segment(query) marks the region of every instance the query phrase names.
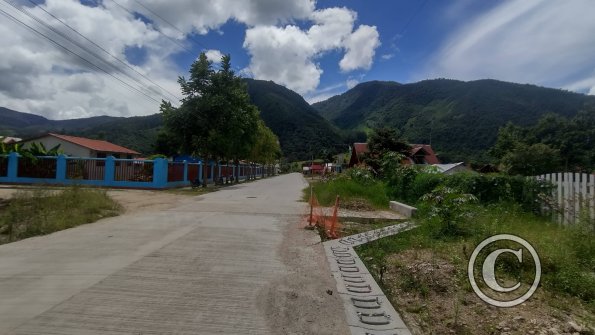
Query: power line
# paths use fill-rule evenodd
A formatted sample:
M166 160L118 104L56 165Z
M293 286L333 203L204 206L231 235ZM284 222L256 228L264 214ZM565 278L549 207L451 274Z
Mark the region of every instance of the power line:
M119 73L123 74L127 77L135 82L140 85L140 87L150 92L153 91L149 88L145 87L145 85L137 79L122 71L121 69L98 55L93 51L73 39L69 36L52 27L48 24L29 12L29 11L22 8L8 0L2 0L29 17L47 29L53 32L68 41L72 44L94 57ZM154 92L159 94L159 92Z
M132 0L158 18L172 27L179 32L184 36L186 35L183 31L173 24L148 7L144 5L140 2L137 0ZM189 37L204 49L208 48L205 46L199 41L194 38L190 35L189 36Z
M83 38L116 60L145 79L158 87L179 101L181 99L177 95L169 91L163 87L146 76L135 69L126 62L115 56L99 45L82 34L77 30L39 5L32 0L27 0L41 10L55 19Z
M165 37L178 46L183 49L188 53L192 55L193 55L193 52L185 46L166 34L164 33L158 29L155 30ZM135 13L126 7L122 5L115 0L111 0L112 2L120 8L127 12L133 16L135 15Z
M16 22L26 27L32 31L48 40L60 48L82 60L82 61L99 70L110 76L129 88L143 95L156 103L161 103L149 95L142 91L127 83L121 79L117 77L80 55L61 44L33 27L15 17L9 13L4 10L0 8L0 14L1 14Z
M186 33L184 32L174 24L167 20L162 16L158 14L158 13L147 6L142 4L139 0L132 0L148 12L167 24L173 28L183 36L186 36ZM209 48L197 39L191 34L188 34L188 37L204 50L208 50ZM111 1L132 15L134 15L134 12L118 3L116 0ZM161 31L157 29L156 30L160 33L171 40L175 43L179 45L178 43L166 34ZM187 47L181 46L192 56L194 56L194 53L186 48ZM236 65L232 65L238 72L242 70Z
M422 3L409 19L403 28L401 32L401 36L403 36L406 32L413 21L425 6L427 4L428 0L424 0Z

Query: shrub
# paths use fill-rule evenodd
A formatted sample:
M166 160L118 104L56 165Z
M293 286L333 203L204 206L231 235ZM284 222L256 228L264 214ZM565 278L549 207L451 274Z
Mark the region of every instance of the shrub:
M477 202L477 198L470 194L462 194L456 189L440 186L433 191L423 196L421 199L428 207L429 218L435 220L440 223L440 227L437 233L452 236L464 235L465 232L462 226L471 216L471 212L468 206L469 204Z

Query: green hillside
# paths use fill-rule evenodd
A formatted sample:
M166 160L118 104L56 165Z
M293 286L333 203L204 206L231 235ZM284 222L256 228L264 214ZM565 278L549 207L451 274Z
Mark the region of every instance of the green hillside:
M346 145L340 146L343 142L341 135L328 121L323 118L298 94L271 81L266 81L247 79L248 89L252 102L260 109L261 117L269 128L278 136L284 156L290 161L310 159L312 154L318 157L324 156L325 152L334 153L340 150L346 151Z
M409 84L373 81L360 84L343 94L313 105L321 115L340 128L365 130L381 126L390 126L399 129L405 138L413 143L431 143L443 160L452 161L487 160L485 153L495 142L499 128L509 122L524 126L535 124L544 114L553 113L569 117L590 105L595 105L595 97L554 89L490 80L482 80L467 82L453 80L438 79Z
M309 159L312 154L319 157L332 153L346 150L346 146L337 146L336 143L342 143L342 137L330 123L322 117L298 94L272 82L247 79L248 88L253 102L261 112L261 116L267 125L279 138L284 156L290 160L298 160ZM152 154L157 135L162 126L162 114L126 118L104 116L67 120L49 120L43 117L2 108L0 112L0 135L16 136L25 138L32 137L49 132L56 132L98 139L103 139L138 151L144 154Z

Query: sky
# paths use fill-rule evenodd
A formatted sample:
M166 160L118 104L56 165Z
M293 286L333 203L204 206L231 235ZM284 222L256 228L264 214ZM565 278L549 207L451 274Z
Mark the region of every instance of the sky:
M159 112L160 100L167 100L178 106L182 95L177 80L179 76L187 76L191 64L202 51L217 65L222 54L229 54L235 71L241 76L273 81L299 93L310 103L321 101L346 91L361 82L379 80L407 83L436 78L447 78L463 80L493 79L551 87L595 95L595 0L550 1L546 0L511 0L507 1L437 0L400 1L362 0L78 0L1 0L0 5L0 89L0 106L53 119L69 119L101 115L122 116L148 115Z

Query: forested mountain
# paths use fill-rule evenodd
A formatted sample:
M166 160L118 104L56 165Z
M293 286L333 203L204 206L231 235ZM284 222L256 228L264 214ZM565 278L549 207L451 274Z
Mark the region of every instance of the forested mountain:
M326 120L319 115L300 95L271 81L247 79L248 89L252 102L259 108L261 117L279 138L284 155L289 161L310 159L312 154L320 158L328 153L334 153L339 150L346 151L347 147L338 131Z
M342 142L342 138L334 127L317 113L301 96L294 92L272 82L247 79L249 93L253 102L261 112L261 116L265 123L278 136L284 156L290 160L309 159L312 154L319 157L340 150L347 151L347 146L336 146ZM92 138L103 139L148 154L154 153L153 149L158 133L162 126L162 114L126 118L105 116L68 120L49 120L41 116L13 111L5 108L0 108L0 135L28 138L49 132L59 132Z
M443 159L450 161L487 160L486 151L495 144L499 128L510 122L522 126L534 125L544 114L553 113L570 118L579 111L595 105L595 97L554 89L490 80L482 80L466 82L454 80L437 79L408 84L374 81L360 84L343 94L313 105L321 115L342 129L358 129L363 130L383 126L396 127L408 141L415 143L430 143Z
M488 159L487 152L495 143L499 128L510 122L520 126L532 126L544 115L552 113L571 118L581 110L595 111L595 97L560 90L489 80L467 82L441 79L424 81L411 84L400 84L393 82L365 82L342 94L311 106L298 94L284 87L269 81L246 79L252 102L259 108L262 118L279 138L284 156L291 160L301 160L310 158L312 154L321 158L335 152L346 151L346 143L366 140L352 131L384 126L395 127L411 143L431 143L442 159L448 161L480 161ZM153 147L162 122L161 114L131 118L103 116L80 119L55 121L39 116L0 108L0 135L30 137L50 131L103 139L132 148L145 154L155 153Z

